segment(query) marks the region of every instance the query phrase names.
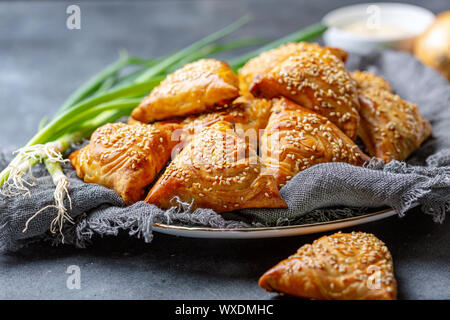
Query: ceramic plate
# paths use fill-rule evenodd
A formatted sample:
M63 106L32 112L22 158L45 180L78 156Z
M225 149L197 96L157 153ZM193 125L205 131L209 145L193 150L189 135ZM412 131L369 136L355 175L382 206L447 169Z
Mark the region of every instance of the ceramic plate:
M225 229L202 227L191 227L171 225L159 224L154 224L154 231L160 232L166 234L184 237L197 238L237 239L248 239L265 238L280 237L295 236L307 234L318 233L331 230L335 230L366 223L386 218L396 214L394 210L390 209L384 210L356 217L318 223L275 227L253 228Z

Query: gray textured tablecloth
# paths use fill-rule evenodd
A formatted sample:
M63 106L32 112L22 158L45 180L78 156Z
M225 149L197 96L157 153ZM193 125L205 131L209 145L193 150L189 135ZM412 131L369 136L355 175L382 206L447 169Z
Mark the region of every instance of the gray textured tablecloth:
M73 208L70 214L77 221L75 225L65 224L64 233L65 243L70 243L83 247L95 235L116 235L121 230L127 230L130 235L142 237L149 243L152 239L152 225L156 222L171 224L196 225L224 228L277 225L329 220L361 214L368 208L393 207L399 215L404 215L411 207L420 206L422 212L431 215L434 221L442 223L450 205L450 86L447 81L434 71L425 67L408 54L395 52L384 52L367 56L351 56L348 65L350 69L370 70L388 79L397 93L404 98L418 104L420 110L433 125L433 136L408 160L408 164L394 161L385 166L374 159L363 168L341 163L331 163L316 165L298 174L281 190L281 194L289 205L289 209L248 209L235 214L219 215L208 209L198 209L192 213L182 209L163 210L143 202L126 207L119 196L113 191L97 185L82 182L69 165L64 168L70 179L70 192ZM43 167L39 164L34 170L36 185L31 188L31 196L23 198L1 198L0 203L0 251L15 250L30 242L51 239L56 242L61 241L61 235L49 236L49 227L56 214L55 210L50 208L32 220L26 232L22 232L28 218L40 209L53 203L53 183ZM0 168L4 167L11 158L9 151L0 155Z

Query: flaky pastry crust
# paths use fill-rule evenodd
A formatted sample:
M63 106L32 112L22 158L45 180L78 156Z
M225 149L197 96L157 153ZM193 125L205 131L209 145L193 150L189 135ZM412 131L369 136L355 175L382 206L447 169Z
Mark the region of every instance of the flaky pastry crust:
M276 99L272 109L272 114L261 140L261 155L268 169L274 176L280 188L299 172L319 163L330 162L344 162L355 165L361 165L369 159L350 138L345 135L340 129L324 117L308 109L304 108L285 98Z
M352 139L356 139L359 122L358 110L359 106L355 81L350 76L345 67L344 62L346 58L346 52L341 50L303 42L296 44L289 44L264 53L248 62L239 72L241 88L251 81L247 89L255 96L269 98L284 96L299 104L324 116L334 123Z
M265 51L258 56L248 61L238 72L239 78L239 86L241 93L245 94L249 91L253 81L254 81L255 77L260 76L265 74L290 57L305 51L311 51L320 48L327 48L331 52L337 56L344 62L347 60L347 53L343 50L337 48L327 47L321 47L317 44L304 42L292 42L271 50Z
M89 144L71 154L69 160L80 178L89 183L95 183L115 190L122 198L126 204L131 204L142 199L146 188L154 179L159 172L166 164L170 158L172 148L178 141L172 141L172 132L180 127L176 124L170 124L154 126L150 125L130 125L122 123L114 123L102 126L93 133Z
M380 158L386 162L388 162L394 159L400 161L404 160L422 144L432 133L431 124L419 113L418 106L402 99L397 95L391 92L389 83L382 78L366 72L365 71L364 76L357 76L353 75L357 82L359 87L359 92L361 124L359 130L359 134L366 147L368 153L372 156Z
M213 124L219 121L224 121L232 123L236 133L240 137L250 144L253 149L257 150L259 143L259 138L267 124L271 112L272 104L272 100L254 97L250 94L246 94L234 100L231 107L227 109L203 114L196 116L191 116L185 119L182 123L184 129L191 135L205 127Z
M238 82L238 77L234 74L229 65L225 62L212 59L204 59L188 64L171 74L155 88L150 93L131 114L132 118L141 122L150 123L159 120L167 119L180 116L184 116L228 107L233 100L239 95Z
M234 131L232 124L224 121L219 121L195 134L191 141L175 158L169 165L164 173L152 188L144 201L165 209L177 206L177 200L186 203L192 203L192 209L199 208L209 208L219 213L246 208L286 208L286 204L279 194L274 178L266 174L264 165L254 150L249 147Z
M362 89L377 88L381 90L385 90L391 92L393 91L391 86L389 82L387 80L380 76L378 76L371 72L363 71L358 71L351 72L351 76L356 82L358 89Z

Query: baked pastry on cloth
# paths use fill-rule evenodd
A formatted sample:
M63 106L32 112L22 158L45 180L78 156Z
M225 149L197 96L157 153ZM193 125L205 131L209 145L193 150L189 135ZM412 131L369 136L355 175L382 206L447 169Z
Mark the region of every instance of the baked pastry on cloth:
M172 132L181 127L173 123L153 125L138 124L132 125L121 123L111 123L98 128L92 135L88 145L72 153L69 159L78 176L88 183L95 183L115 190L122 198L126 204L132 204L142 199L146 188L170 159L172 148L179 142L172 139Z
M367 72L355 72L351 74L357 82L359 89L360 112L361 124L358 132L369 154L382 159L387 162L395 159L400 161L404 160L422 144L432 133L431 124L419 112L417 105L404 100L397 95L393 93L388 82L380 77L374 75Z
M246 208L286 208L287 205L280 195L274 178L266 173L264 164L253 149L247 144L234 132L232 124L224 121L219 121L195 134L192 139L186 146L172 161L163 174L148 193L145 201L164 209L170 208L178 205L177 201L192 204L194 208L210 208L219 213Z

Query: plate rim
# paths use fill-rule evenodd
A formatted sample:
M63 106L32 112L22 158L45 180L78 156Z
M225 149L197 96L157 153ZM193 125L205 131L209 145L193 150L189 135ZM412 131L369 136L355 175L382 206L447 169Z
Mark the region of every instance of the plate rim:
M272 227L261 227L239 228L230 228L226 229L222 228L204 227L194 227L175 225L170 225L159 223L154 223L153 226L154 227L166 230L174 230L199 232L208 232L215 233L213 232L228 233L243 233L263 231L274 231L294 229L300 229L320 226L324 226L338 223L342 223L360 220L383 214L392 212L395 213L395 210L392 208L388 208L382 210L354 217L340 219L329 221L312 223L297 225L278 226Z

